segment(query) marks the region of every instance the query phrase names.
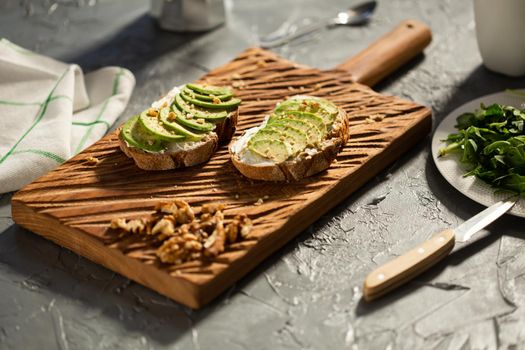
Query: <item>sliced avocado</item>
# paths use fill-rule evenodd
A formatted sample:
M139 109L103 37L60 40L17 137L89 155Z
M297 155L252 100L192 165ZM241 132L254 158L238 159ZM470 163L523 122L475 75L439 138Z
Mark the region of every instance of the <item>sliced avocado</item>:
M232 90L226 87L219 87L210 85L198 84L191 84L191 83L186 85L188 88L200 94L207 95L221 95L232 94Z
M298 129L287 125L283 125L279 126L274 124L266 127L265 129L270 130L275 130L281 133L289 144L293 155L305 149L308 145L308 140L307 135Z
M162 125L166 128L175 132L176 133L185 137L187 141L198 141L203 138L204 134L198 134L194 133L178 123L175 112L171 112L175 118L170 121L170 108L166 107L161 109L160 114L160 121Z
M140 123L138 123L139 115L136 115L128 120L124 125L121 130L120 137L130 146L141 149L153 152L159 152L166 148L159 139L155 139L153 135L150 134L141 127Z
M211 123L205 121L199 124L198 119L188 119L184 112L177 108L176 103L171 106L172 113L173 111L176 115L176 119L179 124L188 128L192 129L196 132L209 132L215 130L215 125Z
M204 101L194 98L187 94L183 91L180 95L187 103L192 104L196 106L212 109L224 109L228 110L236 108L241 102L241 100L237 98L232 98L226 101L218 103Z
M278 140L262 139L252 143L248 145L248 149L253 152L265 158L270 159L279 164L289 158L290 154L289 150L285 143Z
M250 139L248 143L249 144L263 139L285 141L284 136L278 128L271 129L267 128L262 128L253 135Z
M331 125L335 119L339 112L339 111L336 105L330 101L321 98L310 96L294 96L278 105L274 111L277 114L285 112L283 111L295 110L313 113L321 117L324 121L326 125Z
M298 130L286 125L269 125L260 130L254 135L251 138L248 143L248 147L253 143L262 140L277 140L285 143L289 150L290 155L295 155L304 149L308 144L307 136L303 133Z
M200 94L186 87L184 87L181 92L193 98L204 101L212 101L216 98L217 98L222 101L226 101L233 97L233 91L228 94L216 95L218 96L212 95L208 95Z
M148 109L139 115L138 123L146 130L150 133L153 134L156 139L158 139L170 142L174 142L181 141L185 140L185 136L179 134L175 132L164 127L161 123L158 116L152 116L148 115Z
M316 127L323 133L323 138L326 133L326 126L322 118L312 113L299 111L287 111L282 114L275 115L271 117L297 119L305 121L310 123Z
M211 111L201 108L193 106L186 102L181 96L181 94L177 94L175 97L175 103L178 108L185 113L190 114L196 118L200 118L204 119L209 122L218 123L224 120L228 115L228 111Z
M318 143L322 140L323 136L322 132L316 127L310 123L306 121L297 119L285 118L270 118L268 122L267 126L274 126L282 128L291 127L298 130L307 136L306 142L307 140L308 145L314 145Z

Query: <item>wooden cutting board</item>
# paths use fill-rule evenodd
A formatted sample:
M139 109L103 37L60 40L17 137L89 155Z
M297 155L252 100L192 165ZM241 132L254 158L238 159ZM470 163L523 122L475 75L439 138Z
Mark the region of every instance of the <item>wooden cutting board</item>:
M229 160L227 148L223 147L205 164L175 171L147 172L139 169L119 149L116 133L112 133L54 170L20 190L12 199L12 216L18 224L106 267L192 308L199 308L214 298L266 258L399 157L429 132L431 127L431 113L429 109L412 102L376 93L363 83L372 85L421 51L430 41L430 32L426 26L411 19L403 23L358 55L333 70L323 71L291 62L260 48L249 48L229 63L212 71L201 79L217 85L231 85L242 100L237 136L246 129L258 125L278 101L295 94L307 94L327 98L346 110L349 116L351 135L348 143L328 170L298 183L268 183L248 180L238 173ZM247 240L237 243L210 263L191 262L176 266L163 264L156 258L155 249L148 243L134 237L117 239L107 229L113 217L140 217L151 214L156 203L170 198L181 198L197 206L209 201L219 201L226 204L226 216L247 213L254 222L253 231ZM97 157L101 162L90 166L87 157ZM255 205L259 198L266 198L263 204Z

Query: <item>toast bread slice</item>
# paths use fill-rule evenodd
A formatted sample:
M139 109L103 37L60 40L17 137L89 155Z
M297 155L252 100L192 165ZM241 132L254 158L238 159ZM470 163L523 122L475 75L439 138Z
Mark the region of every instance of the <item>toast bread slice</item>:
M344 110L339 107L339 112L333 124L333 127L315 154L301 154L291 160L287 160L278 164L251 164L244 162L239 155L234 150L234 144L238 139L231 143L229 149L232 161L235 167L245 176L251 179L269 181L297 181L315 174L327 169L334 160L341 149L349 139L349 125L347 116Z
M121 128L118 130L119 136L119 145L121 149L128 157L133 159L136 165L143 170L167 170L196 165L208 161L218 148L220 146L229 143L236 129L238 114L238 109L234 109L225 120L217 124L213 132L208 133L201 141L193 143L191 146L184 150L157 152L148 152L138 148L129 146L120 136Z

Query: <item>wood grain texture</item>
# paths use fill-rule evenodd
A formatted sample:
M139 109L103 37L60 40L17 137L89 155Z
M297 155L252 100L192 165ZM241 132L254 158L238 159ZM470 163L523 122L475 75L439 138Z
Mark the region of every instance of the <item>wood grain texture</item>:
M340 70L323 71L290 62L257 47L245 51L231 62L212 71L202 79L212 84L233 86L237 95L243 99L237 129L237 136L245 129L258 125L278 101L296 94L307 94L327 98L348 112L351 138L329 170L299 182L284 184L252 181L242 177L232 165L225 145L208 162L194 167L169 171L148 172L141 170L119 150L117 135L112 133L54 170L19 191L12 199L13 217L17 223L51 240L192 308L199 308L211 300L337 204L391 163L428 133L431 125L430 110L415 103L376 93L368 87L354 82L350 73ZM152 213L156 202L177 197L197 206L209 201L219 201L226 204L226 217L245 212L254 220L254 229L247 240L233 245L210 263L190 262L175 266L163 264L156 258L153 242L135 237L119 239L107 230L110 220L115 217L140 217ZM101 161L95 165L88 165L87 157L96 157ZM255 205L258 199L268 197L262 205Z

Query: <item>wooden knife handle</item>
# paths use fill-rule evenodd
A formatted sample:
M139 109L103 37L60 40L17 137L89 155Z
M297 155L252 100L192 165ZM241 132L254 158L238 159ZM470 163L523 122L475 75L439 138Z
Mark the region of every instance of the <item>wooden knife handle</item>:
M448 255L453 248L455 243L455 236L454 231L449 229L439 233L403 255L392 260L378 268L368 275L364 283L363 294L365 300L370 301L379 297L407 282L434 265Z
M363 51L335 68L345 70L351 73L356 82L370 86L372 86L403 65L420 53L431 41L431 32L428 26L417 20L410 19L403 21L394 29L377 40Z

